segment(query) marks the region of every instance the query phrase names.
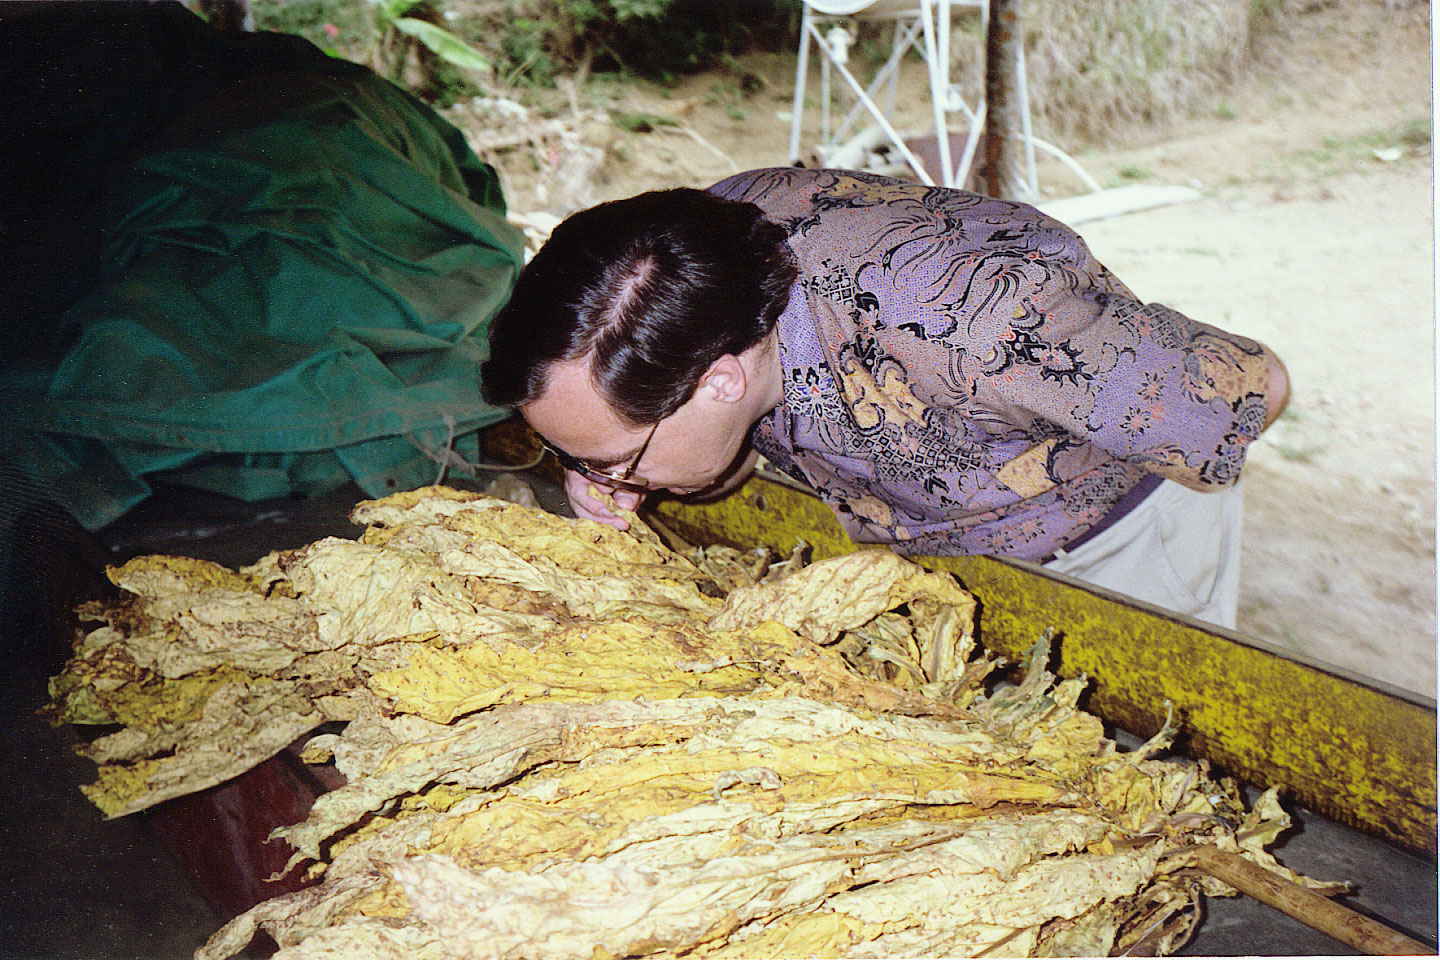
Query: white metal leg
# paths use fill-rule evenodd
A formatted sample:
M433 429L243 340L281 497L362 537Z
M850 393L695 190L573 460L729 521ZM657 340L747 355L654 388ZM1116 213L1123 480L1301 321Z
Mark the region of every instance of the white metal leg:
M964 188L970 173L983 129L987 112L986 105L982 100L977 109L972 115L972 122L968 132L962 156L952 179L952 185Z
M1022 142L1025 161L1025 172L1022 180L1027 196L1038 197L1039 193L1031 113L1028 92L1028 85L1023 39L1018 45L1017 68L1017 78L1021 109Z
M1098 192L1104 189L1076 160L1059 147L1038 138L1032 138L1031 142L1034 147L1055 157L1074 173L1088 189L1094 192Z
M864 99L858 99L831 137L826 138L827 143L843 143L848 137L855 121L865 111L865 99L873 101L880 88L888 82L889 92L888 105L884 115L894 117L894 98L899 68L911 45L924 52L917 39L920 31L920 23L914 22L902 26L897 19L897 41L892 47L890 58L872 80Z
M821 30L824 24L844 21L848 16L862 15L865 5L845 4L827 13L825 2L804 4L791 129L789 161L795 164L800 158L811 43L820 45L820 139L822 157L832 156L842 141L858 152L866 141L878 144L878 134L851 135L860 117L868 115L923 183L933 184L937 178L944 186L963 186L970 177L988 112L983 93L973 109L950 83L951 16L954 7L967 7L979 11L982 35L989 33L989 0L915 0L910 9L877 15L895 16L891 55L865 89L833 50ZM938 177L928 172L893 125L898 72L908 50L917 48L925 58L932 103L932 115L940 163ZM1035 138L1029 100L1027 71L1022 45L1016 69L1020 101L1020 130L1010 133L1022 139L1024 159L1011 174L1026 197L1039 196L1036 149L1059 158L1091 189L1101 189L1083 169L1059 148ZM837 128L832 127L831 74L833 68L855 97ZM968 123L966 139L957 164L953 153L945 114L959 112ZM859 152L842 162L862 163Z
M924 184L934 186L934 180L925 169L924 165L914 154L905 142L904 138L873 102L863 96L864 91L848 70L841 69L836 70L856 95L864 100L864 105L892 143L899 151Z
M891 59L896 65L896 69L891 69L889 60L886 67L889 72L889 80L887 90L886 116L894 116L898 82L898 65L903 56L903 52L900 57L895 57L895 51L903 51L908 50L909 46L913 41L913 36L908 35L902 39L902 33L907 32L898 18L893 25L892 40L892 52Z
M927 64L942 184L947 187L954 186L951 171L948 128L944 117L944 97L948 89L948 62L942 71L933 15L932 0L921 0L920 14L924 31L925 57ZM948 5L944 16L949 17Z
M787 163L792 165L800 159L800 141L804 111L804 93L807 79L809 58L811 9L806 5L802 15L801 44L798 56L795 89L793 101L790 139Z
M812 24L812 29L820 51L821 79L821 131L820 142L827 144L832 142L830 121L831 103L831 69L832 59L827 41Z

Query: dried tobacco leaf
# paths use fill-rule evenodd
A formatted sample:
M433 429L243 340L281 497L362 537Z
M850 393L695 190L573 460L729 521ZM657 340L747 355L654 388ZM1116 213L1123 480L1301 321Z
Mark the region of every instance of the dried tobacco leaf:
M947 576L928 572L888 551L870 550L857 552L804 568L781 579L734 591L710 623L711 629L722 631L750 627L766 620L778 621L818 644L829 644L844 630L853 629L902 604L922 598L948 604L967 618L974 609L974 599Z
M1247 815L1232 787L1210 781L1202 765L1153 759L1174 731L1123 754L1076 704L1085 680L1058 680L1047 668L1049 637L1030 651L1020 683L987 693L982 683L998 661L973 645L974 600L952 580L879 550L807 565L714 548L681 556L633 517L629 534L442 487L360 503L351 517L368 527L357 542L330 538L234 572L180 558L144 558L115 573L134 598L89 612L101 621L53 687L57 712L67 720L125 725L89 748L102 769L94 798L119 814L237 773L327 717L349 720L342 732L313 737L303 755L314 763L331 758L349 782L319 798L304 822L277 830L321 878L318 886L264 903L222 928L197 957L231 957L262 927L283 947L279 957L517 958L1012 955L1098 954L1134 945L1173 950L1190 926L1197 891L1229 892L1190 874L1170 852L1192 843L1216 843L1284 873L1262 848L1287 821L1271 797Z
M325 718L313 704L281 684L256 682L225 684L208 696L200 715L184 727L148 736L130 727L94 742L82 751L102 765L98 782L81 789L110 818L131 814L165 800L217 785L254 767L278 753L298 737L320 725Z

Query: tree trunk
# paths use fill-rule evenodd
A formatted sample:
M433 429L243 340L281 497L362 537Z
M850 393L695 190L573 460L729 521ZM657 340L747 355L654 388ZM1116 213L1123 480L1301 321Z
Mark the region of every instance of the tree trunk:
M1020 16L1021 0L991 0L985 48L985 89L986 119L983 137L984 159L981 169L980 188L985 194L999 198L1013 195L1012 186L1015 182L1013 172L1019 155L1020 101L1016 89L1020 45L1023 41Z

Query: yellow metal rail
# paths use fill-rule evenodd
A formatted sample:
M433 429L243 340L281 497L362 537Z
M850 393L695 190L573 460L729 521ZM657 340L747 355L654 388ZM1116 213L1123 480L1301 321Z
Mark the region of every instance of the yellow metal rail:
M1159 729L1171 707L1183 727L1181 747L1190 756L1206 759L1227 774L1264 786L1279 785L1306 807L1411 849L1433 855L1436 850L1436 704L1381 684L1363 681L1236 634L1182 617L1026 563L982 557L918 558L926 567L951 572L979 599L978 637L989 650L1017 659L1047 627L1059 633L1051 668L1063 676L1087 675L1091 682L1087 709L1119 727L1145 737ZM655 504L656 513L677 532L696 543L763 544L783 553L804 539L816 560L863 548L847 538L829 508L812 493L759 476L725 500L703 506L665 499ZM537 449L523 428L509 423L487 434L487 449L520 462Z

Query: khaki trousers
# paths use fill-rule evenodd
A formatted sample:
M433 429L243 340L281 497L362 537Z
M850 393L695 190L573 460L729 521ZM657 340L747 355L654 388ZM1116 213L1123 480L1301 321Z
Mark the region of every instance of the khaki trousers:
M1234 629L1238 602L1240 540L1243 517L1243 493L1240 483L1219 491L1200 493L1167 479L1137 506L1117 522L1072 552L1060 550L1046 568L1223 627Z

